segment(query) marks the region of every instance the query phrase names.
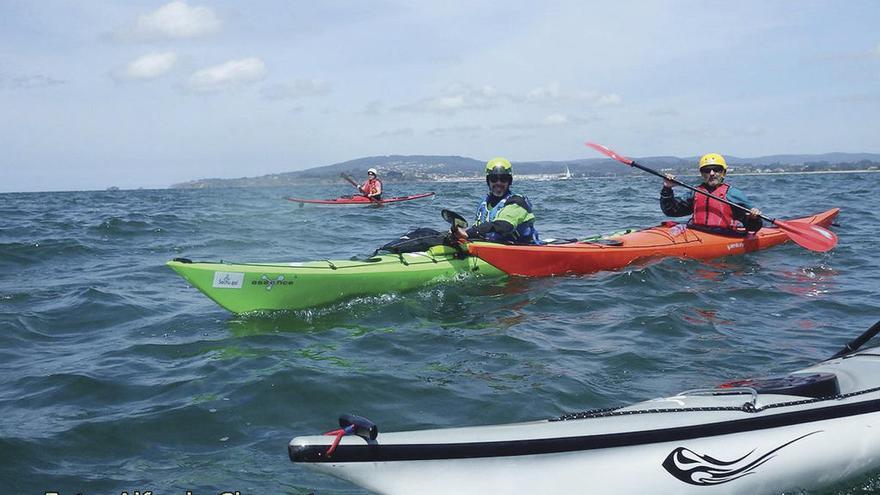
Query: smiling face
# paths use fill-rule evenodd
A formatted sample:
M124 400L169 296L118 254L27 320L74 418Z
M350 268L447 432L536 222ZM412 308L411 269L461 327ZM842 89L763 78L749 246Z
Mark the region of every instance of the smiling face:
M705 185L713 188L722 184L726 173L725 169L719 165L711 165L700 168L701 176Z
M512 176L509 174L495 174L493 173L486 176L487 181L492 195L498 197L504 196L507 192L512 181Z

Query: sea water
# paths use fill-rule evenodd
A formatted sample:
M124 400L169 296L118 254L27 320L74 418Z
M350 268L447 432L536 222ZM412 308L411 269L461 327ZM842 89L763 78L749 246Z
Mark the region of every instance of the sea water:
M291 437L333 430L340 413L356 413L372 419L384 431L501 423L542 419L585 409L617 406L735 379L789 372L828 357L880 318L880 262L877 173L730 177L769 216L785 218L841 207L835 227L841 243L829 253L816 253L790 243L765 251L709 261L660 259L598 274L535 279L464 280L405 293L360 298L310 310L237 316L218 307L163 264L173 258L259 262L346 258L364 255L414 227L445 228L439 210L449 207L471 218L485 191L483 182L386 184L386 196L436 191L436 198L380 207L299 207L284 196L327 198L353 192L347 185L276 188L70 192L0 194L0 491L18 494L223 494L362 494L362 489L289 462L285 448ZM581 237L660 223L659 179L639 177L514 182L514 189L531 197L542 237ZM880 487L880 472L842 486L833 493L871 493Z

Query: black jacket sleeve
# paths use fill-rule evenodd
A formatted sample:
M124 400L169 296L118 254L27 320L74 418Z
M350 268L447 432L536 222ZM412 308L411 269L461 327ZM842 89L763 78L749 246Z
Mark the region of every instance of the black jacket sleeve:
M672 217L679 217L689 215L693 213L693 196L681 198L675 196L672 188L667 188L665 187L661 189L660 200L661 209L665 215Z

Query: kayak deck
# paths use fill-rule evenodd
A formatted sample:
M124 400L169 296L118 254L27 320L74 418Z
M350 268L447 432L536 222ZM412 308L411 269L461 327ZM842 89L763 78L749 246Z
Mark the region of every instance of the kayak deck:
M804 393L804 389L764 390L758 386L731 388L731 383L710 389L685 391L671 397L642 402L626 407L582 413L577 417L498 425L382 433L366 439L358 434L343 436L336 449L327 454L335 437L324 435L294 437L287 446L291 460L384 494L409 493L417 485L420 493L572 493L572 489L592 480L590 493L704 493L709 485L714 493L777 493L820 488L880 468L880 347L825 361L785 376L783 380L833 379L833 390L828 395Z
M194 262L180 258L167 262L168 266L222 307L234 313L241 313L262 310L296 310L329 304L349 298L410 290L427 285L469 276L504 276L504 273L478 258L458 255L451 247L435 246L428 251L395 255L382 255L359 261L345 260L330 260L306 262L262 263Z
M681 257L699 259L707 259L746 253L768 248L786 242L789 238L785 231L774 226L765 227L753 234L743 235L724 235L700 231L675 222L666 222L658 226L621 235L610 239L610 244L583 241L560 244L536 245L510 245L475 241L467 245L470 252L511 275L528 276L545 276L594 273L598 271L619 269L641 259L657 257ZM835 208L812 216L789 220L828 227L839 212L839 208Z

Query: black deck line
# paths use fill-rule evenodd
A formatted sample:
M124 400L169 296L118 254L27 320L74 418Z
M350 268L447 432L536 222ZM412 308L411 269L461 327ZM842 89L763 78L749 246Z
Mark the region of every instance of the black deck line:
M328 445L314 445L302 447L288 445L289 456L292 462L315 463L372 462L460 459L532 455L591 450L677 441L762 430L854 416L880 411L880 399L755 417L743 419L671 428L571 437L489 442L416 444L404 445L340 445L330 458L325 455Z

